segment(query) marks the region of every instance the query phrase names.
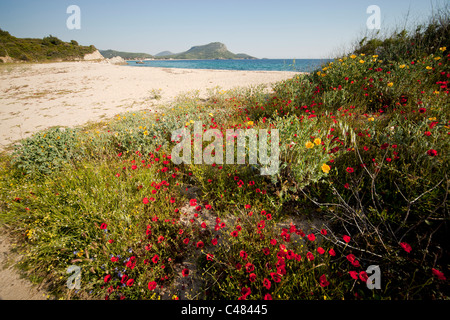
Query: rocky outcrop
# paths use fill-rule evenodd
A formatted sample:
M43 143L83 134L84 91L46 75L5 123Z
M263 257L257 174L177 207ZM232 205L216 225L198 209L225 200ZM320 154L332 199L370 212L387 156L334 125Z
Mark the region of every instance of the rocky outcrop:
M11 58L12 57L6 56L4 57L0 57L0 61L1 59L3 63L11 63L15 61Z
M97 50L90 54L86 54L83 59L83 60L87 61L98 60L103 60L105 59L98 50Z
M106 62L110 64L117 65L124 65L128 63L122 58L123 57L118 56L108 59L106 59Z

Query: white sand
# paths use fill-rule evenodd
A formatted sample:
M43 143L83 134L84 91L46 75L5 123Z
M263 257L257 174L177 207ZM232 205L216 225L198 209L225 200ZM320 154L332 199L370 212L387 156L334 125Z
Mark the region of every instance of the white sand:
M272 83L295 76L294 72L260 71L237 71L176 69L120 66L97 62L62 62L58 63L6 66L0 66L0 151L12 143L29 136L38 131L54 126L75 126L112 117L127 110L132 111L147 109L155 110L161 104L170 102L179 94L199 89L201 96L205 96L207 88L221 87L224 91L235 87ZM152 90L161 90L161 100L152 99Z

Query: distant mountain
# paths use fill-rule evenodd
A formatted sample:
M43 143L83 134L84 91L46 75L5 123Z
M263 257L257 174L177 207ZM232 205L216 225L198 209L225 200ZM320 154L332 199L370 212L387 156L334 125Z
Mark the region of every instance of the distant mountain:
M161 52L155 55L155 57L164 56L168 56L173 55L175 54L169 51L164 51L162 52Z
M191 48L187 51L181 53L169 55L162 55L158 56L159 59L163 58L180 59L256 59L256 58L243 53L237 54L230 52L224 44L219 42L214 42L206 45L199 46L195 46Z
M137 53L125 52L117 51L109 49L110 50L99 50L102 55L106 58L112 58L118 56L122 57L125 60L138 60L149 59L153 58L153 56L149 54L145 53Z

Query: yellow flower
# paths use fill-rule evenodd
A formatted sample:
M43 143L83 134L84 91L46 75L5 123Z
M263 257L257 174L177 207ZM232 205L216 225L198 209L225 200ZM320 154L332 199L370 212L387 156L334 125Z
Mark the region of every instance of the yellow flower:
M405 68L405 64L403 64L398 67L402 69Z
M436 90L435 89L434 94L439 94L439 91Z
M315 144L317 145L321 144L321 139L320 138L316 138L314 141Z
M431 121L436 121L436 117L432 117L432 118L427 119Z
M389 82L387 85L388 87L392 87L394 85L393 82Z
M445 47L442 47L438 49L443 52L444 51L448 48Z
M441 59L441 57L435 57L434 60L436 60L436 61Z
M253 121L249 121L246 123L250 126L253 126L254 122L253 124Z
M431 70L433 68L429 66L426 67L427 70Z
M372 58L378 58L378 55L373 55Z
M149 134L147 130L146 131L145 130L143 134L146 136Z
M308 140L305 145L307 149L310 149L314 147L314 144L309 141Z
M369 120L367 121L374 121L374 118L372 117L367 119Z
M329 173L330 169L331 169L330 166L326 165L328 164L323 164L321 168L324 173Z
M213 117L213 114L211 113L208 114L212 117Z
M361 60L358 61L362 64L366 62L365 61L361 59Z
M355 59L357 56L353 54L353 55L350 56L351 59Z

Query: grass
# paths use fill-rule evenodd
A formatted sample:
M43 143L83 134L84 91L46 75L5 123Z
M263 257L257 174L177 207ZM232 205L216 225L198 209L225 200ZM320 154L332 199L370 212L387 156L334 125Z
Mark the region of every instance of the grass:
M312 73L276 83L271 90L261 86L230 90L210 89L208 98L201 100L195 91L181 96L159 113L127 112L112 119L77 129L52 128L24 140L12 153L4 155L0 161L1 221L17 238L23 258L20 265L37 281L45 280L53 296L68 299L383 299L448 299L449 250L448 245L449 138L448 87L449 48L441 46L430 51L417 47L417 55L392 55L385 57L363 50L340 57ZM201 121L206 129L275 129L280 130L280 170L273 176L260 176L258 165L204 164L174 164L170 158L173 147L172 132L184 127L192 130L194 121ZM80 289L67 289L68 269L72 264L82 268ZM370 266L380 266L381 289L369 289L366 284ZM161 93L153 90L154 98Z

